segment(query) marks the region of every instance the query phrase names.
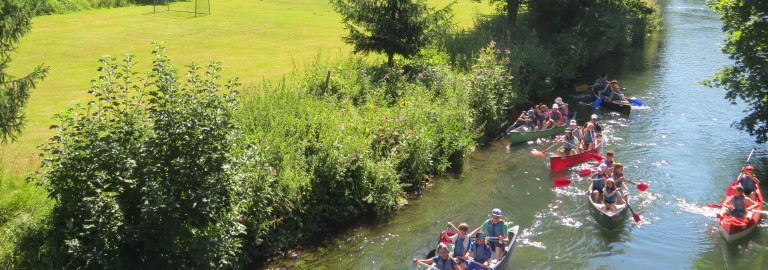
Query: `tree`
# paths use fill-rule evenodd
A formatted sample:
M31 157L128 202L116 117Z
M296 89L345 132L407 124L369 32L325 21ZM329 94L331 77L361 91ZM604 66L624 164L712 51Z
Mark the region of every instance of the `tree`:
M453 3L439 10L427 7L424 0L331 0L333 7L342 17L345 28L349 29L349 34L342 39L347 43L353 44L355 53L366 53L375 52L388 54L388 65L392 65L395 54L409 58L417 54L419 50L429 44L437 35L444 33L447 29L452 10Z
M506 12L507 16L507 20L510 25L515 25L517 20L517 16L519 11L520 6L524 0L488 0L491 5L496 5L499 10ZM476 2L480 2L483 0L472 0Z
M30 90L34 88L37 81L41 81L46 75L48 68L41 65L37 67L28 75L18 78L6 73L9 63L11 62L10 53L16 49L15 45L23 35L27 33L30 29L31 24L30 20L33 15L33 10L27 4L21 4L14 1L0 1L0 139L4 144L9 140L15 140L20 132L23 125L25 116L23 110L29 97Z
M768 14L768 0L755 0L751 1L739 0L712 0L707 4L720 15L726 38L722 51L735 61L732 65L723 67L720 71L702 83L709 87L723 87L726 92L725 98L736 104L736 100L740 99L747 103L748 107L745 111L747 116L734 124L737 128L747 131L750 135L755 136L758 143L764 143L768 141Z

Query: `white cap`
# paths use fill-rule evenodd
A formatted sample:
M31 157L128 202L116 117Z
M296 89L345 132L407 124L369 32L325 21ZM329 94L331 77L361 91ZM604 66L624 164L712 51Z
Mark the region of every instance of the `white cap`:
M599 171L602 172L606 171L608 167L605 163L601 163L598 168Z
M553 104L552 108L554 109L558 109L559 107L557 103L556 103L554 104Z
M561 97L557 97L555 100L555 103L560 104L564 103L562 102L562 98Z
M578 125L576 120L575 119L570 121L570 125Z
M592 114L591 117L591 119L598 119L597 115L596 114Z

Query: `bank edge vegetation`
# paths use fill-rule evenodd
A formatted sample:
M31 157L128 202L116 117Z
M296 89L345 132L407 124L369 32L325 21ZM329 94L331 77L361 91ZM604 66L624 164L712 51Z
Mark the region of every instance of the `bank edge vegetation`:
M406 202L406 193L418 193L432 177L460 164L476 146L486 144L500 133L515 107L543 90L568 82L581 66L606 53L640 41L652 29L658 13L654 3L643 1L585 1L561 6L560 1L533 1L524 6L517 25L509 25L505 17L478 19L475 29L457 30L432 41L411 58L394 58L391 64L375 63L357 56L330 62L317 62L277 83L244 88L234 80L222 82L221 63L212 62L206 65L190 64L178 69L166 55L166 44L154 44L152 67L145 71L136 70L134 54L103 58L99 62L99 76L91 81L92 102L77 105L55 116L52 139L42 147L43 165L30 181L46 189L52 205L51 210L29 207L39 211L21 227L15 216L29 216L24 205L0 205L4 232L0 261L1 268L241 268L250 262L261 263L288 247L365 215L384 215ZM553 23L541 26L544 16Z

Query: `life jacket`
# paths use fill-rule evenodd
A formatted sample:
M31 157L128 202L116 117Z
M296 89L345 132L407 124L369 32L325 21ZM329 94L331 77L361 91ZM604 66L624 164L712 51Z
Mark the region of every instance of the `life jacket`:
M439 256L438 256L434 258L434 262L437 269L442 270L452 270L454 269L455 261L451 258L450 257L444 260Z
M593 141L593 137L594 135L593 131L589 131L589 130L585 132L584 133L582 140L586 143L592 143Z
M605 177L605 175L602 175L602 176L598 173L593 176L594 181L593 182L593 189L598 189L602 190L605 186L605 181L604 183Z
M563 139L564 147L567 153L566 154L566 155L570 154L568 152L576 147L578 140L575 136L569 139L567 136Z
M744 203L744 196L739 197L733 196L732 197L732 204L734 208L731 212L744 213L746 212L746 207Z
M496 237L503 234L503 226L505 221L503 219L499 222L495 224L494 225L491 219L489 219L488 230L488 236L492 237ZM499 240L498 239L496 240L490 240L488 241L496 242Z
M755 182L753 178L745 174L741 176L741 184L743 187L744 191L748 191L750 192L755 190L756 188Z
M624 181L619 181L618 179L623 176L623 173L615 173L614 179L616 180L615 185L617 188L621 188L623 184ZM613 163L612 161L611 163Z
M486 253L490 248L487 243L482 245L481 244L477 244L477 242L473 242L473 255L474 261L479 262L483 262L487 261L490 257L491 254ZM488 247L487 249L485 248Z
M466 237L467 237L465 234L465 237L457 237L457 239L455 243L454 252L454 257L456 257L463 256L465 251L465 245Z
M559 120L562 116L562 115L559 111L556 113L550 112L549 114L551 119L556 122L559 122Z
M610 196L605 196L604 198L604 202L607 203L615 203L618 195L618 192ZM607 194L612 192L618 188L607 188L606 186L604 193L605 194Z

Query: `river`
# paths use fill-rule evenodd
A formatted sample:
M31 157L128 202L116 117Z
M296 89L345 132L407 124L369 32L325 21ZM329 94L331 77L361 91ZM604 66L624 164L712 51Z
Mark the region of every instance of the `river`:
M598 114L608 136L601 155L610 149L616 151L616 159L626 165L625 174L630 180L649 184L650 188L644 193L633 188L633 207L643 220L638 223L627 221L622 229L608 231L595 221L584 193L588 186L587 182L578 180L578 171L595 163L552 173L545 157L532 157L531 150L545 148L548 144L510 144L507 140L496 141L491 147L474 152L468 159L461 174L439 178L417 198L389 217L358 224L316 245L297 248L298 257L271 264L268 268L290 268L296 266L331 269L417 269L410 261L414 257L423 257L436 243L438 232L444 229L446 221L466 222L473 228L479 226L495 207L502 208L505 218L522 228L514 253L505 264L504 269L730 269L745 267L768 268L768 218L763 218L756 230L743 240L728 244L718 232L714 209L706 207L707 203L721 203L725 188L734 180L753 146L758 147L752 162L759 175L765 175L766 149L747 134L730 127L731 123L743 117L743 106L735 106L723 99L724 91L700 86L698 81L710 76L730 60L717 49L723 38L718 16L708 9L703 1L661 0L664 28L629 58L606 61L590 68L595 77L608 69L609 79L617 79L627 95L639 98L645 104L626 117L602 109ZM574 182L567 188L554 188L553 178L570 177ZM580 119L586 118L590 108L581 105ZM580 96L565 97L573 104Z

